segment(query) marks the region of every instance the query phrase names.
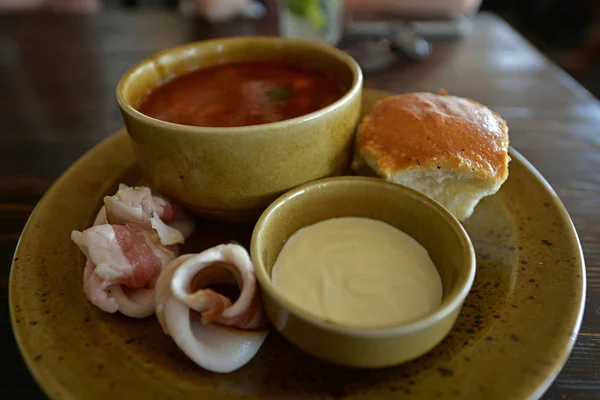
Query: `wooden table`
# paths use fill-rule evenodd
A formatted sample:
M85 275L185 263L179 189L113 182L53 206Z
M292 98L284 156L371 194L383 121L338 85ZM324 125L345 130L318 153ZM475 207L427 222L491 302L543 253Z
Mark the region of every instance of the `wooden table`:
M84 152L121 127L122 123L114 95L116 83L122 74L137 61L159 50L190 41L225 35L276 34L276 22L272 15L260 23L245 22L215 26L166 13L105 13L94 18L37 14L0 16L0 253L1 321L3 370L0 399L44 398L21 360L12 335L7 308L8 281L11 258L22 228L34 206L53 181ZM445 89L452 93L477 99L500 113L511 127L511 143L534 164L556 190L568 209L580 235L587 263L588 295L584 322L574 351L568 363L546 395L546 399L600 399L600 103L565 73L553 65L505 23L492 15L482 15L477 18L473 34L461 40L435 41L433 57L423 63L398 65L386 72L366 77L366 87L399 92Z

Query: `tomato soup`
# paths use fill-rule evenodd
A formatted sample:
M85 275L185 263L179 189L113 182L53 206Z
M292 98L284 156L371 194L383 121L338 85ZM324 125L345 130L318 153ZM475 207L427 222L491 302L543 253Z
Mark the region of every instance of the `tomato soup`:
M201 69L179 76L159 86L151 92L142 103L139 111L151 117L168 122L195 126L222 127L248 126L276 122L304 115L328 106L340 98L344 93L343 88L333 80L321 73L282 63L264 61L227 64Z

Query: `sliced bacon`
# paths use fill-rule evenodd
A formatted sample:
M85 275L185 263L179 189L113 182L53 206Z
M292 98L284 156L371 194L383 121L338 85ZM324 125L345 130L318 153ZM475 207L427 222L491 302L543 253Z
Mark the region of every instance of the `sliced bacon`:
M213 372L230 372L243 366L255 355L269 332L262 327L264 321L252 263L248 254L243 247L233 244L215 246L199 254L191 254L180 256L163 269L156 284L156 314L165 332L171 336L180 349L198 365ZM233 303L225 296L207 287L218 283L236 284L240 290L240 295Z
M103 225L108 223L107 215L105 206L103 206L98 213L95 220L93 224L93 226L99 225Z
M154 289L146 289L124 290L121 285L117 284L111 285L107 287L103 287L103 281L97 275L93 274L94 268L94 264L88 260L84 269L84 292L87 298L95 305L105 312L112 313L119 311L123 314L131 317L142 318L152 315L154 312L154 303L155 294Z
M109 223L114 224L134 224L148 230L155 230L158 234L162 245L170 245L183 243L185 239L194 231L195 225L194 219L178 206L164 198L153 194L149 187L130 187L120 183L119 189L115 195L104 198L106 216Z
M73 231L71 237L87 258L84 274L84 292L90 301L104 311L112 313L119 311L128 316L140 318L152 315L154 308L154 286L162 268L176 257L176 253L160 244L156 235L134 225L114 225L104 224L94 226L82 232ZM98 216L97 221L102 221Z

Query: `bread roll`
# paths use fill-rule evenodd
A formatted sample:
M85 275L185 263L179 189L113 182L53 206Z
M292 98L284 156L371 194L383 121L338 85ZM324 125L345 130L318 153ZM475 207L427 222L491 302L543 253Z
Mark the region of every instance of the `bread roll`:
M508 149L509 141L507 124L500 116L483 105L469 99L430 93L412 93L388 97L378 102L370 114L364 118L358 130L353 167L357 174L380 176L390 181L410 187L427 195L442 204L461 221L470 217L481 198L496 193L508 177Z

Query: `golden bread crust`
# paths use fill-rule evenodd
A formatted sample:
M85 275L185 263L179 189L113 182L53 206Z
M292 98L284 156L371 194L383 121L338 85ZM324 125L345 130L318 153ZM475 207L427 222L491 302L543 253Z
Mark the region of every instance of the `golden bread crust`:
M483 105L470 99L427 93L412 93L387 97L379 101L370 114L364 118L359 128L356 145L358 153L365 159L376 160L381 174L389 175L416 166L425 166L441 168L451 168L473 175L488 178L503 182L508 177L508 128L505 122L500 116Z

